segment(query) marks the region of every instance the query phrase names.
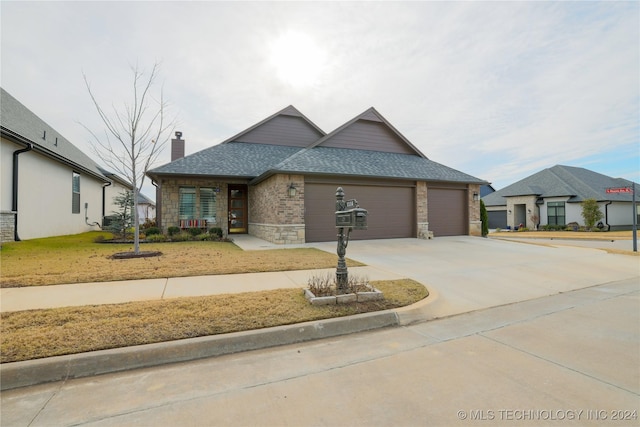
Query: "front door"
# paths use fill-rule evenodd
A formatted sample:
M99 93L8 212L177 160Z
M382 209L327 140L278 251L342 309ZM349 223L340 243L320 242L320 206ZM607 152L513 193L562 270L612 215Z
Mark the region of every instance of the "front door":
M228 226L229 234L238 234L247 233L247 226L248 222L247 213L247 185L231 185L230 183L228 190Z

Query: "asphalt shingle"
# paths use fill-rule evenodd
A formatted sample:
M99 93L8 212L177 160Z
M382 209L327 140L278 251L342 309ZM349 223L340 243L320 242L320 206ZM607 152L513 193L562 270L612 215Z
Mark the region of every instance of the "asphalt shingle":
M631 201L632 197L630 193L606 193L607 188L629 187L633 182L620 178L614 178L583 168L558 165L545 169L484 197L483 202L488 206L502 206L506 205L505 197L531 195L535 195L542 198L570 196L569 202L580 202L589 198L593 198L599 201Z

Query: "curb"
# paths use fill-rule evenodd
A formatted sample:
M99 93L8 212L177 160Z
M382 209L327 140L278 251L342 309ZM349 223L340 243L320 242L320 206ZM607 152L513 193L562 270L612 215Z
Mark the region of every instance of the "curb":
M395 311L384 311L276 327L220 335L200 337L167 342L98 351L18 362L0 364L0 391L52 382L157 366L172 363L183 362L241 352L332 337L399 325L399 317Z

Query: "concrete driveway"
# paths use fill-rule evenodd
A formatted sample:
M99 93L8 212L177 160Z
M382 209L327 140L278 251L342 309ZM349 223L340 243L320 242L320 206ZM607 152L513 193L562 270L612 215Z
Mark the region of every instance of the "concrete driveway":
M566 247L557 248L468 237L454 237L425 241L410 239L351 242L346 255L390 274L416 279L430 287L432 302L400 313L411 325L181 363L21 388L1 393L2 426L86 425L105 426L138 425L197 425L332 426L355 425L445 426L456 425L637 425L640 408L639 293L640 274L638 257L608 254L601 250ZM314 245L333 252L333 243ZM427 322L415 321L444 316L448 318Z
M347 249L347 257L363 262L373 267L415 280L427 286L437 300L420 310L414 320L427 320L526 300L606 283L635 278L640 282L640 258L628 255L614 255L598 249L566 246L566 241L557 246L549 246L465 236L436 238L432 240L406 239L351 241ZM335 243L314 243L314 247L335 252Z

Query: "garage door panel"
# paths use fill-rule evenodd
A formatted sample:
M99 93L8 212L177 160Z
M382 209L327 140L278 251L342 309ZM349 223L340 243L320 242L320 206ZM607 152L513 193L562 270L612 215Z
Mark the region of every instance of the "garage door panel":
M502 211L487 211L488 217L488 228L492 229L501 228L507 228L507 214L506 210Z
M428 212L429 228L433 233L435 237L442 236L467 235L467 189L433 188L429 187L427 193Z
M357 199L360 206L368 211L368 230L353 230L350 238L355 240L364 239L415 237L415 210L414 187L390 187L346 184L342 186L345 192L345 199ZM338 186L334 184L305 183L305 214L306 242L335 240L337 233L335 226L335 192Z

